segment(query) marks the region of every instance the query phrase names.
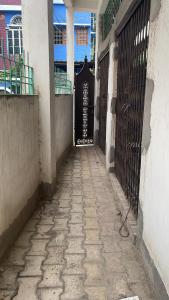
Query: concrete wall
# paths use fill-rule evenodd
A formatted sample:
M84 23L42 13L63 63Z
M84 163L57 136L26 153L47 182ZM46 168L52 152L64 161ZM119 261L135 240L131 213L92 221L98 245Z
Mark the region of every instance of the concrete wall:
M55 121L54 119L55 127L55 153L56 169L56 173L58 170L61 162L67 153L70 148L73 144L73 96L71 95L57 95L59 96L55 96L54 105L54 115Z
M36 91L39 95L39 109L40 131L40 148L41 178L45 190L47 194L50 188L53 192L55 182L54 153L52 151L53 147L52 143L53 143L52 137L54 128L54 124L52 122L54 119L52 115L53 113L54 89L54 82L53 78L54 70L53 41L53 3L49 0L22 0L23 31L23 46L25 51L29 53L29 57L30 65L34 68L35 86Z
M35 96L0 96L0 256L2 255L6 247L10 245L15 238L20 228L33 210L37 197L38 188L40 181L39 154L38 103L38 98ZM12 228L15 223L15 226Z
M143 147L141 171L140 203L143 216L143 240L154 263L169 294L169 206L169 116L169 84L168 86L169 70L167 62L169 59L168 45L169 45L169 0L152 1L151 11L150 36L148 58L147 80L145 104L143 139ZM161 295L159 299L169 299Z

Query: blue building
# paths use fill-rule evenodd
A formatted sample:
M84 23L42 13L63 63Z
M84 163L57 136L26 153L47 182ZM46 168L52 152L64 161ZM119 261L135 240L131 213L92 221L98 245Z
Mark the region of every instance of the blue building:
M80 68L84 60L85 56L88 58L88 61L94 61L94 55L95 33L95 19L94 14L82 12L74 12L74 27L75 41L74 45L75 49L75 59L76 70ZM6 53L11 55L20 54L22 53L22 35L21 2L20 0L11 0L11 5L9 5L10 0L8 0L7 5L0 5L1 10L0 15L4 15L5 23L6 36L5 40L3 34L3 40L4 48ZM54 0L53 3L53 12L54 35L54 52L55 70L62 70L66 71L66 61L67 57L66 52L66 8L62 0ZM6 2L3 0L3 4ZM16 3L16 5L12 4ZM1 42L0 46L2 46ZM2 26L1 29L2 32ZM1 41L1 35L0 38Z
M76 72L80 69L84 61L84 58L87 57L88 61L94 61L94 57L95 35L96 35L95 30L95 15L91 13L85 12L74 12L74 47ZM54 3L54 14L53 18L54 28L54 55L55 65L56 69L61 69L66 70L66 62L67 58L66 51L66 8L62 0L55 0Z

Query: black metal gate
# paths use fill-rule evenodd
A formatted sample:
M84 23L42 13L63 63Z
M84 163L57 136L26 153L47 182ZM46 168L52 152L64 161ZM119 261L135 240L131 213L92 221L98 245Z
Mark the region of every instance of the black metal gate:
M106 137L106 129L107 111L107 106L108 88L108 79L109 61L109 53L107 53L100 61L99 65L100 79L100 92L99 111L99 137L98 139L99 145L103 152L105 153Z
M81 71L78 75L75 76L75 144L78 145L93 144L94 119L94 76L91 72L89 68L89 65L86 59L83 67Z
M132 206L134 212L137 216L139 196L140 174L141 155L142 135L144 104L146 78L147 60L147 55L149 32L150 0L136 0L135 4L137 4L134 8L128 19L121 29L117 32L118 44L118 61L117 94L116 115L117 119L116 124L116 139L115 162L115 171L124 191Z

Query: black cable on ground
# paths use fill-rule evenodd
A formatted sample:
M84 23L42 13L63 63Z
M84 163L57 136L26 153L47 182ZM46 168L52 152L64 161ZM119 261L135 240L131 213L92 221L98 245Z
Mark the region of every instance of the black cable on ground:
M122 223L121 227L119 228L119 232L120 236L124 238L128 238L130 234L127 224L128 216L132 207L130 203L130 206L125 217L123 222ZM122 220L122 214L120 210L119 211L118 215L121 217ZM126 233L127 234L123 234L122 229L123 231L123 227L125 229Z

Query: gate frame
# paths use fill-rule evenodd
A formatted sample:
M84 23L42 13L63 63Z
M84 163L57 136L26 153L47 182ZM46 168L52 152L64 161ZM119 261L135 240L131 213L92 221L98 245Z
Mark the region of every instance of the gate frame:
M120 35L123 31L127 25L127 24L132 18L136 12L137 10L144 0L136 0L135 2L133 1L124 17L121 21L117 27L115 31L115 40L117 44ZM117 175L117 177L127 198L130 203L130 205L133 209L134 214L137 218L138 214L139 197L140 183L141 162L141 150L142 149L138 150L140 157L139 177L138 194L136 191L137 197L137 198L130 195L131 189L129 192L119 179ZM144 103L145 99L146 83L146 76L145 74L144 83L144 94L143 98L142 123L142 130L141 127L140 126L141 132L143 130L144 114ZM145 0L150 2L142 4L146 6L142 8L142 9L149 6L149 10L147 14L147 19L149 18L150 21L150 16L151 0ZM116 161L117 141L117 137L116 135L115 138L115 164L116 166ZM117 103L118 100L116 102L116 134L117 136ZM146 50L148 51L148 46L149 36L150 35L146 36L147 40L147 46ZM117 92L118 90L118 78L119 70L117 70ZM126 132L126 138L130 136L130 134ZM142 137L141 138L141 141L140 146L142 146ZM128 165L127 167L126 165L126 170L129 169ZM127 175L125 175L125 180L126 182ZM147 60L145 69L146 71L147 65ZM134 199L133 204L132 202L132 198ZM148 25L147 24L146 27L147 25L146 29L147 31ZM140 114L141 116L141 112L140 110ZM140 77L139 80L141 80ZM131 84L130 87L131 89ZM128 132L128 127L127 130ZM118 94L117 97L118 98ZM142 135L143 132L141 134Z

